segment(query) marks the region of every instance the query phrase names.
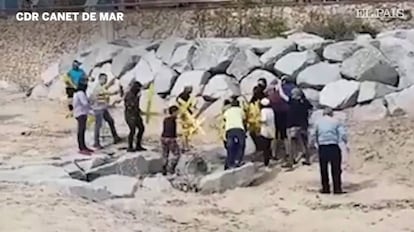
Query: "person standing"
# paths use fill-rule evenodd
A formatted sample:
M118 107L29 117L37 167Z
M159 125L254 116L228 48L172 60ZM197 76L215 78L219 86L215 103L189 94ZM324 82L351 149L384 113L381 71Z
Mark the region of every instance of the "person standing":
M267 87L267 82L265 78L259 78L257 84L253 89L252 94L252 98L250 99L250 103L255 103L266 97L265 91Z
M267 168L268 167L272 153L271 145L275 135L274 113L273 110L270 105L270 101L268 98L264 98L260 100L261 108L261 126L259 139L258 143L259 147L258 151L261 151L263 154L264 160L264 164Z
M108 110L109 104L109 96L118 94L118 91L110 93L106 91L107 87L105 85L107 84L108 78L105 73L100 73L98 79L98 83L93 89L91 94L92 106L94 112L95 118L94 141L94 148L102 149L100 141L100 133L102 125L103 119L108 123L114 140L114 144L119 143L121 140L116 130L114 120Z
M285 94L283 89L279 83L279 88L281 97L287 101L289 105L287 116L287 144L288 158L287 163L283 166L287 168L292 168L295 161L297 157L297 151L300 147L303 154L305 158L304 165L310 165L310 155L307 148L308 147L306 142L307 134L309 110L311 110L312 106L308 100L304 96L299 88L294 88L292 91L292 97L290 98Z
M244 153L246 136L245 133L244 121L245 117L244 112L240 105L239 100L233 99L230 106L224 113L226 140L226 146L228 153L225 164L225 169L229 169L237 167L242 165Z
M179 160L180 156L180 151L179 146L177 140L177 122L176 122L179 110L179 109L176 105L169 107L168 111L169 115L164 119L163 124L163 128L161 137L161 141L162 153L164 161L163 172L165 174L169 173L172 174L175 172L175 168ZM172 156L169 154L172 153Z
M329 163L331 167L331 174L333 182L333 188L334 194L340 194L344 193L342 189L341 174L341 168L342 156L339 144L343 143L347 145L347 137L344 125L338 120L333 117L333 110L330 108L325 108L323 114L323 115L320 119L316 121L313 133L312 140L317 143L314 145L318 148L321 180L322 188L320 192L324 194L330 194L330 188L328 170Z
M86 74L82 68L80 68L81 62L74 60L72 64L72 67L64 77L64 82L66 86L66 89L65 89L68 101L68 108L71 113L73 110L72 100L73 98L74 93L75 93L79 83L82 82L87 83L87 81Z
M140 108L140 101L142 84L136 80L132 85L127 93L126 93L124 101L125 107L125 119L130 131L128 137L128 147L127 152L143 151L147 150L142 146L142 140L145 128L144 125L143 120L141 116L142 112ZM135 149L133 146L134 139L136 132L136 128L138 130Z
M80 82L74 95L73 100L73 116L76 118L78 126L77 133L77 138L79 150L79 154L90 155L94 150L87 148L85 141L85 136L87 119L88 115L91 110L90 104L86 94L87 84L83 82Z
M187 113L183 113L179 116L184 124L182 126L187 129L187 128L191 126L189 122L187 121L190 119L186 118L194 113L195 107L190 101L192 101L191 94L192 96L193 91L193 87L191 86L185 86L182 92L177 96L176 101L178 105L180 108L186 106L185 108L187 108L184 110L187 110L189 115L185 114ZM182 149L184 153L190 150L190 145L189 136L185 133L183 133Z

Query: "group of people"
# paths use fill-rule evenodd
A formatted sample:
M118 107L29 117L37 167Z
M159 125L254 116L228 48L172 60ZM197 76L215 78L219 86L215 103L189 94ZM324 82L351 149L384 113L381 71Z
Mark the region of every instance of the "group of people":
M343 193L341 185L341 150L339 144L348 142L343 124L333 117L333 109L325 108L322 117L316 121L313 130L309 131L309 116L313 107L300 89L296 87L293 80L285 75L281 80L276 80L268 85L266 79L260 78L254 89L249 104L260 104L260 131L248 131L245 112L241 107L237 95L224 101L223 114L225 133L224 145L227 151L227 158L225 164L225 169L235 168L243 165L243 160L248 133L255 144L257 151L262 153L265 167L268 167L271 159L282 159L285 163L281 166L291 171L294 165L298 160L296 159L303 157L302 165L311 165L311 156L309 148L312 143L318 150L322 186L321 193L330 193L328 167L330 163L335 195ZM280 147L282 140L285 147L283 154Z

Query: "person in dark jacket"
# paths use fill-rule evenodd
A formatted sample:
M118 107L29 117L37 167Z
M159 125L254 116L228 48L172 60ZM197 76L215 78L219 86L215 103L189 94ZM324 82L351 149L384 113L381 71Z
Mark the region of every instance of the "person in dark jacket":
M254 103L257 102L266 97L265 91L267 87L267 82L265 78L260 78L258 81L257 85L253 88L253 93L252 97L250 101L250 103Z
M144 132L145 128L143 122L143 120L141 116L142 112L140 108L140 99L142 84L136 80L132 85L129 91L126 93L124 101L125 105L125 119L130 131L128 138L128 152L143 151L147 150L142 146L142 139ZM133 146L133 142L136 132L137 128L138 130L135 149Z
M175 168L177 164L180 157L180 151L179 146L177 140L177 122L176 122L179 110L179 108L175 105L168 108L169 115L164 119L163 124L163 128L161 136L161 141L162 153L164 161L163 172L165 174L169 173L172 174L175 172ZM172 153L172 156L169 154Z

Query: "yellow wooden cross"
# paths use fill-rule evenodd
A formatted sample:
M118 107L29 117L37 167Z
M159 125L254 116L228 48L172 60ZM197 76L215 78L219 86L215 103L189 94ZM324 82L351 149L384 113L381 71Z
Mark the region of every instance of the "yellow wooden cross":
M151 116L155 115L151 111L153 99L155 92L155 90L154 83L151 83L149 87L147 99L147 104L145 113L146 119L146 124L149 124Z

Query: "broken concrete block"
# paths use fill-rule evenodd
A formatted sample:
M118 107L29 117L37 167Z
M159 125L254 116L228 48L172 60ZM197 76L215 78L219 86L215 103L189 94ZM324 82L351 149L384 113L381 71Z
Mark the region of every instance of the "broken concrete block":
M94 188L107 190L113 197L132 197L134 194L138 186L138 179L134 177L125 176L119 175L111 175L107 176L101 177L91 182L91 184Z

